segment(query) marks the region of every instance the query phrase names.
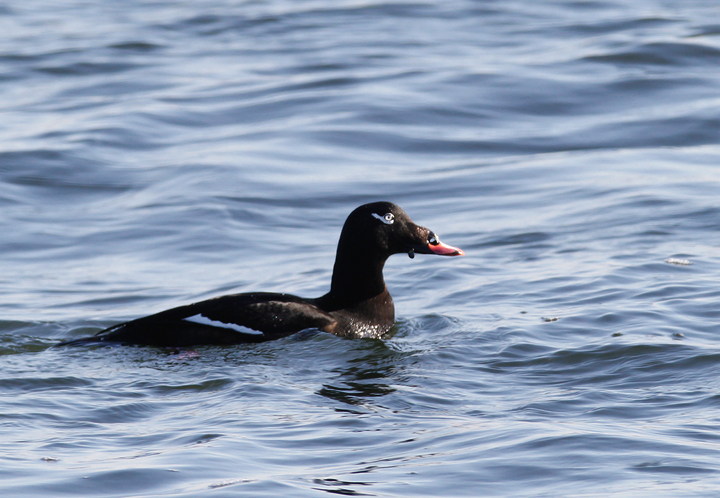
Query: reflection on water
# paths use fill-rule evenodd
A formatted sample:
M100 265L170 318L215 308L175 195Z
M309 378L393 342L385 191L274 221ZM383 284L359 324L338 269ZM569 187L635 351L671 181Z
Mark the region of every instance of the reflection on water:
M378 340L368 339L363 341L363 351L364 355L354 358L343 368L332 370L334 383L328 383L318 390L317 394L342 403L352 405L364 405L369 399L383 396L397 391L387 383L397 381L398 373L398 365L407 355L393 350L387 346L384 340Z

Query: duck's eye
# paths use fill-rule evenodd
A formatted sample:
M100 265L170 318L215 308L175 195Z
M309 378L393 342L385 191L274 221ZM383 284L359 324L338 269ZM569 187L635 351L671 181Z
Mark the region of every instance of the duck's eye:
M391 213L387 213L384 215L380 215L376 213L372 213L372 216L378 219L384 223L389 225L394 223L394 215Z
M437 245L439 244L439 240L436 234L432 232L430 232L428 240L428 243L431 245Z

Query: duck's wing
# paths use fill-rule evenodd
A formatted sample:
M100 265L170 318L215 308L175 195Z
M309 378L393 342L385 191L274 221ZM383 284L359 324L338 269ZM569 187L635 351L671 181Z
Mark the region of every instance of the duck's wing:
M300 297L285 294L261 293L229 295L179 307L113 326L85 340L81 339L69 343L104 342L119 342L144 345L177 347L207 344L222 345L272 340L304 330L314 328L330 332L334 329L336 319Z

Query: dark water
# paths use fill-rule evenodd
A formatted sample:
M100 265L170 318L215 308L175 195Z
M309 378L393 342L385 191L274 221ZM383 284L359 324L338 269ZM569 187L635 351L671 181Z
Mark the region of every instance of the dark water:
M520 1L213 1L196 2L130 1L0 2L0 495L9 497L262 496L498 497L717 496L720 476L720 8L716 0ZM81 337L119 321L232 291L286 291L310 297L327 292L337 238L344 218L357 204L380 199L397 202L416 220L467 252L465 258L394 257L385 269L398 314L397 335L387 340L345 340L319 333L256 345L171 350L125 347L50 349L57 341Z

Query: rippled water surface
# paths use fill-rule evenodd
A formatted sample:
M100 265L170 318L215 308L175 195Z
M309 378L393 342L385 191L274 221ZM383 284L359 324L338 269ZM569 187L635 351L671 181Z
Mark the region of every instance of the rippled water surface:
M76 1L0 2L0 495L8 497L263 496L495 497L716 496L720 481L720 10L716 0L517 1L141 1ZM229 292L282 291L313 297L327 292L339 229L353 207L376 199L397 202L418 222L466 251L465 258L393 257L384 271L397 308L397 332L386 340L347 340L324 334L303 334L268 343L178 350L141 347L52 348L59 341L82 337L120 321Z

